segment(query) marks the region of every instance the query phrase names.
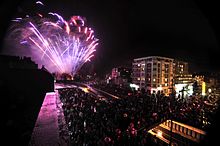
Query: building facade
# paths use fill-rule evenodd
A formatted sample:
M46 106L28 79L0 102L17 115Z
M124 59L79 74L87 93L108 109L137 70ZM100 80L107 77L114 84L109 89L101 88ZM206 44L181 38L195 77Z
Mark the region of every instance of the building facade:
M199 73L194 75L194 79L193 77L196 86L195 90L195 94L199 94L200 96L200 94L206 96L219 96L220 94L220 77L219 79L220 73L210 73L206 72L208 73Z
M127 84L131 83L131 69L126 67L116 67L118 68L113 68L111 74L111 78L110 76L111 83L118 85L129 85Z
M144 88L147 92L151 92L161 90L167 95L172 92L173 82L173 77L174 59L165 57L157 56L148 56L150 57L146 57L134 59L133 63L132 64L132 72L133 70L132 78L132 82L140 87L140 89Z
M189 70L188 69L189 67L188 62L181 61L177 60L174 60L174 70L173 68L174 74L174 84L188 84L193 83L193 79L192 74L189 74Z
M33 60L32 61L30 57L24 57L26 56L22 57L16 56L0 55L0 64L1 68L19 69L38 69L38 64L36 64Z
M175 75L182 75L189 74L188 67L189 69L188 62L181 61L177 60L175 60L174 63L174 71Z

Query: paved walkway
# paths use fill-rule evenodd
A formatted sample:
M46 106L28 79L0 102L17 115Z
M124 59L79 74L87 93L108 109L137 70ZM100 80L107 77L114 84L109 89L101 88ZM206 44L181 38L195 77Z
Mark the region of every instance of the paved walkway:
M46 93L46 95L40 111L36 122L35 125L29 145L30 146L56 146L65 145L59 137L59 133L58 116L60 116L59 113L60 110L58 105L57 104L57 99L59 99L56 92Z

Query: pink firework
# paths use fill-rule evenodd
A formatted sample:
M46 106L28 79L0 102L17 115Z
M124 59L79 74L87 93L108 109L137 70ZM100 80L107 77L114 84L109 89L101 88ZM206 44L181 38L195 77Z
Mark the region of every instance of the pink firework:
M74 75L82 66L85 62L89 61L94 55L92 54L96 51L95 49L98 44L98 40L94 36L94 31L89 27L85 25L85 19L80 16L72 16L69 21L64 20L64 19L60 14L49 12L46 18L43 14L37 13L37 15L32 17L28 15L24 18L16 18L11 26L8 37L11 40L16 42L20 47L27 48L30 52L30 56L39 64L43 65L51 72L66 73ZM42 2L38 1L36 4L44 5Z

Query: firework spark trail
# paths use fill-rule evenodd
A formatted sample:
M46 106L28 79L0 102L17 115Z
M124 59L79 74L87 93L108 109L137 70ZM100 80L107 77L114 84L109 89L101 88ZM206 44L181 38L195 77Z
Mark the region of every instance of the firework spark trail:
M37 1L36 4L39 4L44 5L41 1Z
M45 16L42 14L36 13L36 16L31 17L30 15L27 15L23 18L17 18L13 20L12 31L9 33L15 36L19 35L19 43L17 44L23 45L20 47L27 47L31 52L30 56L37 59L36 63L44 65L51 72L68 73L74 75L82 66L85 62L89 61L94 55L92 54L96 51L95 48L98 44L98 40L94 36L94 31L89 27L85 26L85 21L83 17L77 16L72 16L68 22L60 15L56 13L50 12ZM35 3L44 6L42 2L38 1ZM53 20L50 16L54 17L58 20L52 21ZM18 41L15 38L14 41Z

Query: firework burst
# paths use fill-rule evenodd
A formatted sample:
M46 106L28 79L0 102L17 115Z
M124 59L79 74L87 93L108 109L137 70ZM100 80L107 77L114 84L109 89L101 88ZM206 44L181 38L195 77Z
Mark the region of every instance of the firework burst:
M60 15L56 13L49 12L45 17L43 14L37 13L33 16L28 15L24 18L17 18L11 21L14 21L9 30L8 38L10 38L10 41L13 41L22 48L26 48L30 51L30 55L37 63L45 66L50 72L67 73L74 75L82 66L85 62L89 61L94 55L92 54L96 51L95 48L98 44L98 40L94 36L94 31L89 27L85 25L85 18L78 16L73 16L67 21ZM42 2L38 1L36 4L44 6Z

